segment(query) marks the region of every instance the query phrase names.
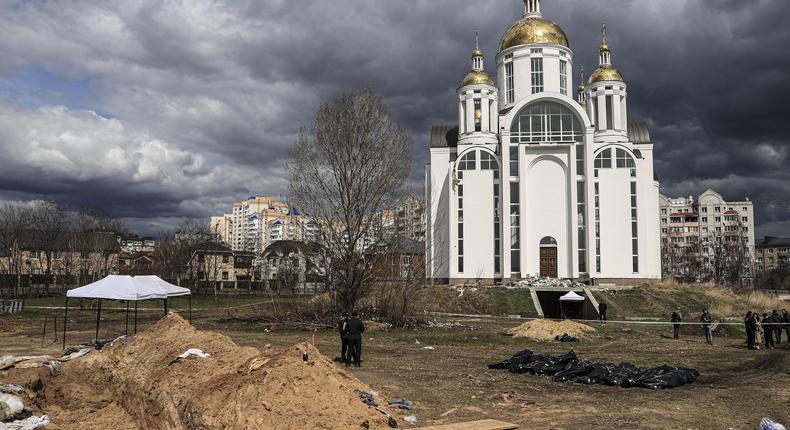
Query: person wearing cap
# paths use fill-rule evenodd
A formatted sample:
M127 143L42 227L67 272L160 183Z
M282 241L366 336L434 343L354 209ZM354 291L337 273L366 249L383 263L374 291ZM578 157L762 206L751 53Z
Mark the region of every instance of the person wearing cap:
M677 307L675 311L672 313L671 320L672 324L673 322L674 339L679 339L680 329L681 323L683 319L682 317L681 308Z
M349 318L349 312L342 312L340 322L339 320L338 327L339 331L341 340L341 359L343 363L347 362L348 346L348 342L346 334L347 330L347 326Z

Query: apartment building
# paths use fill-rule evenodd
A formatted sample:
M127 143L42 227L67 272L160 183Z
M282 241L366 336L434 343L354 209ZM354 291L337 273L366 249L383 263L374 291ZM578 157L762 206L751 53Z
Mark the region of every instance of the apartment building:
M747 198L741 201L726 201L721 194L708 189L695 200L693 196L674 198L659 195L659 202L663 271L665 276L685 275L691 272L701 273L709 270L723 253L742 248L744 255L737 260L751 268L751 261L755 259L754 210L753 203Z
M756 244L755 269L759 272L769 271L784 266L790 265L790 237L775 237L767 236Z

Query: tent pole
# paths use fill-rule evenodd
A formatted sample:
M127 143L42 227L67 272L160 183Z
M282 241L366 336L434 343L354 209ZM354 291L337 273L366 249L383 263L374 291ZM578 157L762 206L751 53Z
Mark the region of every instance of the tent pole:
M99 332L100 318L102 302L102 299L99 299L97 310L96 328L96 332L95 337L96 344L98 344L99 337L98 336Z
M136 335L137 329L137 313L138 303L139 302L135 301L135 305L134 322L134 332Z
M166 318L168 311L168 300L166 297L164 300L164 315Z
M189 323L192 324L192 309L191 294L190 294L188 299L189 305Z
M68 296L66 296L65 310L64 315L63 338L63 350L65 350L66 346L66 329L68 310Z
M126 320L125 331L125 335L128 336L129 320L129 302L127 299L126 304Z

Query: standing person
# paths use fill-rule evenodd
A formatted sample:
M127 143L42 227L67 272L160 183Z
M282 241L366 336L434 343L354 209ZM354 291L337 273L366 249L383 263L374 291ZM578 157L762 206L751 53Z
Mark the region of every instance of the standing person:
M672 324L673 322L674 339L679 339L680 329L681 323L683 319L682 317L681 308L677 306L677 309L672 313L671 320Z
M773 349L775 345L774 340L774 327L773 320L767 313L763 313L762 324L764 334L765 342L765 347L768 349Z
M601 301L599 304L598 308L599 316L599 320L601 324L605 324L606 322L607 316L606 318L607 305L605 302Z
M781 335L783 319L779 314L777 310L773 310L771 317L774 325L774 330L776 338L776 345L781 344ZM787 340L790 341L790 339Z
M786 309L782 309L782 322L785 333L788 340L788 343L790 343L790 314Z
M756 349L755 346L755 338L756 326L755 321L753 315L751 311L748 311L744 320L747 337L747 345L750 350Z
M347 362L348 346L348 342L346 334L347 330L347 325L349 317L349 312L342 312L338 325L341 341L341 359L343 363Z
M756 349L760 349L760 345L762 344L763 340L763 331L762 322L758 313L756 312L752 312L755 323L756 330L755 333L755 345Z
M712 328L713 319L711 315L707 309L703 309L703 311L700 317L700 321L704 324L702 325L705 335L707 344L713 345Z
M358 312L353 312L350 319L348 320L347 325L348 350L346 358L346 367L350 366L351 360L353 358L355 367L361 367L361 361L362 334L365 330L363 322L358 317Z

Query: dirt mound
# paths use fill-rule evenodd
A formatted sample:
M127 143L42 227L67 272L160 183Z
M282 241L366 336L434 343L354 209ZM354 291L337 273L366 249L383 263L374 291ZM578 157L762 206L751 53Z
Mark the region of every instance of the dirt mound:
M550 341L554 340L556 336L567 334L571 336L582 338L591 333L596 331L594 327L568 320L557 322L549 320L533 320L516 327L508 330L507 333L516 337L524 337L535 340L542 341Z
M45 381L42 401L54 424L63 428L130 428L130 422L142 429L188 429L229 428L301 429L310 428L337 429L359 428L366 421L371 429L389 428L385 416L365 405L353 390L373 391L325 358L310 343L301 343L286 349L267 349L262 352L254 348L239 346L224 335L197 330L175 314L171 314L125 343L118 342L81 359L66 363L61 374ZM192 357L179 361L173 359L192 347L210 354L205 358Z

